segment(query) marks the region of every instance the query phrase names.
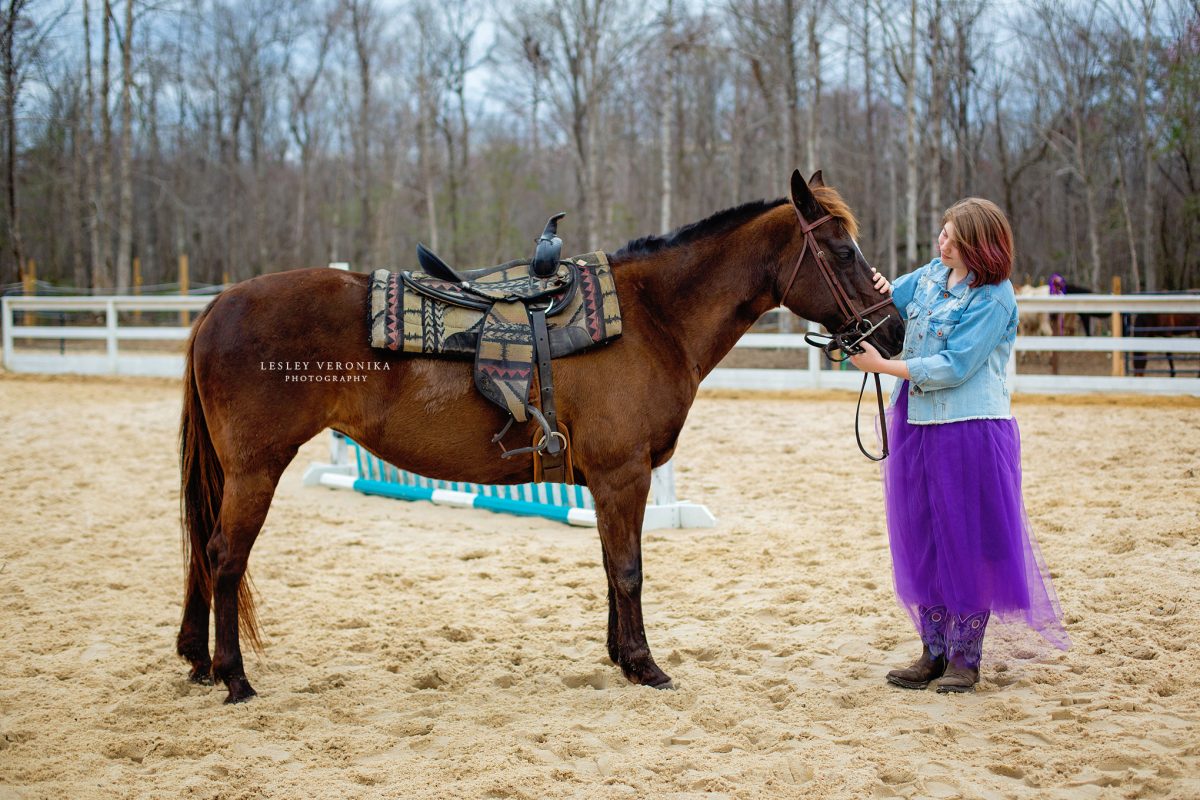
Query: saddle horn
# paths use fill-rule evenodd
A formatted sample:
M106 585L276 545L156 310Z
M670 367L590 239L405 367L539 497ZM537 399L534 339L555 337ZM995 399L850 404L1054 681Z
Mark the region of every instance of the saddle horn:
M567 215L564 211L550 217L541 236L536 241L536 248L534 257L531 263L531 270L537 277L547 277L553 274L557 269L561 254L562 241L557 235L557 222Z

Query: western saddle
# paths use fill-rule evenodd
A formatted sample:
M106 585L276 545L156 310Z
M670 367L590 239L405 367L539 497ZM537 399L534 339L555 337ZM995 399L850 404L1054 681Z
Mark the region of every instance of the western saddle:
M373 274L370 307L373 346L424 354L474 357L474 384L485 397L510 413L506 424L491 440L500 445L503 458L534 453L534 480L573 483L569 432L558 422L550 358L571 354L620 336L620 313L606 255L600 252L565 260L561 258L562 241L557 235L557 223L565 214L551 216L537 241L533 259L468 270L455 269L422 244L416 246L421 272L378 270ZM514 423L533 419L540 427L530 447L506 450L501 440ZM539 390L535 403L529 399L535 368Z

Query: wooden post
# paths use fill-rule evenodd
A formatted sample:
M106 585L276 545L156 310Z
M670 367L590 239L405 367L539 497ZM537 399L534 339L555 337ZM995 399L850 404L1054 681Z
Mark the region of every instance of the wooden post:
M133 281L133 294L140 297L143 282L141 270L140 257L135 257L132 259ZM141 318L141 310L137 308L134 312L134 319L140 323Z
M23 289L22 290L23 296L30 297L36 296L37 292L36 279L36 261L30 258L26 263L26 267L22 276ZM36 312L30 311L25 311L23 318L23 324L31 326L36 324Z
M189 296L189 260L186 252L179 255L179 275L180 293L185 298ZM189 310L184 310L180 312L180 322L182 326L190 326L191 322Z
M1125 353L1120 351L1114 351L1112 355L1112 375L1116 377L1125 376ZM1111 317L1112 336L1116 339L1123 337L1122 322L1122 315L1120 311L1113 311ZM1121 276L1112 276L1112 295L1121 295Z

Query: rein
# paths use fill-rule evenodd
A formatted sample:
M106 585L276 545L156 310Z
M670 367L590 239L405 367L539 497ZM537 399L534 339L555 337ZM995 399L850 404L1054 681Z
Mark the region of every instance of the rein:
M820 273L833 296L845 322L836 333L805 332L804 339L806 343L822 350L831 361L840 362L865 351L861 343L878 329L891 315L873 324L866 317L892 303L891 299L887 298L859 312L849 296L839 282L823 251L817 244L812 231L834 218L829 213L811 223L806 220L798 208L793 204L805 238L801 252L781 296L781 304L792 288L804 258L811 246ZM871 461L878 462L887 458L889 454L887 427L880 380L878 373L864 373L855 415L855 431L857 444L861 452ZM860 430L860 412L869 374L874 377L877 405L881 426L882 452L878 457L872 454L863 446ZM838 350L843 354L839 358L834 355Z

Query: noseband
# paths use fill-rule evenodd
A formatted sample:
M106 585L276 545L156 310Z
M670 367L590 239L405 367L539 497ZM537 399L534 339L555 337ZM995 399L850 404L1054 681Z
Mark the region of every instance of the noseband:
M859 312L838 280L823 251L817 244L813 230L834 218L829 213L809 224L799 209L793 204L804 238L801 252L781 296L780 304L785 300L797 277L805 256L811 247L820 273L836 302L845 322L838 331L830 334L806 332L804 336L806 343L822 350L831 361L839 362L865 352L860 344L889 319L889 315L873 325L867 318L870 314L892 304L889 297ZM859 449L871 461L881 461L889 455L887 428L879 374L873 373L875 383L882 441L882 453L878 456L873 455L863 446L859 429L859 416L868 374L864 373L856 410L855 431Z

